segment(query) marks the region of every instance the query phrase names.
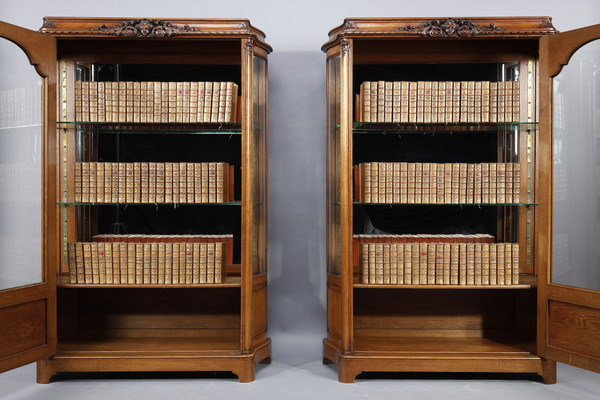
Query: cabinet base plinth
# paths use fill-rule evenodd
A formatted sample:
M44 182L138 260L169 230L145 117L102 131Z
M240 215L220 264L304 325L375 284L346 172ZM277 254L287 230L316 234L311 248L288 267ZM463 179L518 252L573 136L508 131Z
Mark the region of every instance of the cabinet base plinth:
M526 352L453 352L441 353L433 352L429 354L425 352L393 351L385 353L373 351L371 352L363 350L345 354L328 340L324 338L323 345L323 364L338 364L338 380L343 383L353 383L358 375L363 372L434 372L457 373L521 373L536 374L542 377L544 383L551 384L556 382L556 363Z
M255 365L259 363L269 364L271 357L271 341L268 337L265 342L254 349L249 353L244 353L227 351L222 354L218 352L203 352L184 354L173 354L152 352L135 354L120 355L107 352L99 352L95 354L88 352L77 354L78 352L60 353L53 357L37 362L37 382L45 384L50 382L53 375L62 372L168 372L211 371L230 371L238 377L240 383L251 382L255 380Z

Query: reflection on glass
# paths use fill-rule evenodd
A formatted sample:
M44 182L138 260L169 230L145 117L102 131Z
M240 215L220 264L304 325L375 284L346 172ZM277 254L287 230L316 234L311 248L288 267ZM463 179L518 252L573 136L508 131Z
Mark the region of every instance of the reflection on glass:
M260 129L266 125L267 90L266 81L266 61L259 57L253 56L253 121L254 127L252 131L253 161L252 169L253 177L253 197L254 201L253 212L254 227L253 238L253 273L258 274L266 272L266 253L265 249L266 233L266 214L265 210L266 190L266 139L264 129Z
M554 197L554 210L552 282L565 285L600 291L600 76L600 41L595 41L584 46L575 53L569 62L554 80Z
M340 167L340 140L341 106L340 102L341 96L341 60L339 55L328 60L327 67L327 76L328 128L328 152L327 156L328 170L328 196L329 200L328 209L328 272L335 274L340 274L341 268L341 217L340 196L341 192Z
M0 127L0 290L41 282L42 278L41 257L41 94L41 78L30 64L22 50L14 44L4 39L0 39Z

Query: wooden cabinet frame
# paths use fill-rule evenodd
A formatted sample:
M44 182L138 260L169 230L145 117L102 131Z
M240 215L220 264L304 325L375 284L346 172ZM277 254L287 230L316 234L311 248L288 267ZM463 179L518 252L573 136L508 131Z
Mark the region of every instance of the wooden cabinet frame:
M43 283L0 291L0 320L8 323L16 311L26 316L7 327L20 333L6 336L1 345L17 349L16 353L4 352L0 358L0 372L38 360L38 383L47 383L56 372L135 371L233 371L242 383L254 380L255 363L270 363L271 349L267 331L266 225L267 211L267 56L273 50L264 41L265 35L244 19L168 19L80 18L46 17L39 33L0 22L0 37L12 41L22 49L43 79L43 200L42 225ZM63 125L74 120L75 61L82 62L155 64L233 65L240 69L238 80L241 93L239 135L239 197L239 220L241 254L239 264L229 266L228 272L240 277L211 289L206 285L193 288L124 288L117 285L111 289L70 285L63 275L68 271L63 251L66 241L77 241L74 206L59 204L73 187L66 166L74 160L76 146ZM170 326L176 334L167 334L129 346L125 340L107 340L108 336L89 342L67 339L73 328L66 320L73 316L85 316L76 309L87 306L80 299L115 297L127 303L129 298L158 297L176 307L179 294L195 302L215 302L201 307L216 309L212 322L213 339L192 335L190 327ZM239 338L224 346L218 339L220 330L239 333ZM139 313L143 313L144 304L136 306ZM261 66L260 71L253 71L256 63ZM194 324L202 324L201 319L201 314ZM256 109L263 113L256 117Z
M507 17L502 18L351 18L330 32L328 42L321 48L327 55L328 132L327 211L327 335L323 343L323 362L338 364L339 381L351 383L362 371L399 372L515 372L539 374L547 384L556 382L556 360L600 372L598 355L585 350L599 345L590 328L581 328L579 334L585 337L585 345L578 347L552 345L552 335L560 331L562 341L570 335L573 343L579 339L548 311L549 301L568 303L563 313L585 323L600 319L600 292L551 284L549 276L552 262L552 164L552 79L580 46L600 38L600 28L596 26L558 34L549 17ZM528 251L519 250L520 268L531 283L524 289L499 290L495 287L443 289L424 285L412 287L393 285L378 288L356 283L352 241L354 230L353 178L354 102L361 80L393 80L373 72L368 79L355 76L363 65L368 64L389 72L395 66L411 64L500 63L506 61L515 62L524 72L529 68L529 81L521 85L521 99L527 99L528 105L521 105L521 121L537 123L533 140L520 140L520 151L532 155L528 162L519 157L522 167L530 168L531 189L527 193L532 205L517 209L519 243ZM503 320L515 330L517 338L528 342L519 344L489 336L484 327L470 331L465 326L471 323L463 315L468 311L485 321ZM506 301L514 305L517 312L505 315L501 309L492 312L488 306L495 301ZM418 300L440 302L440 314L435 314L435 308L419 304ZM394 80L436 80L435 74L424 78ZM436 322L443 326L439 332L430 331ZM403 307L416 307L419 311L402 311ZM519 324L527 320L536 322L535 326ZM387 131L399 130L389 124Z

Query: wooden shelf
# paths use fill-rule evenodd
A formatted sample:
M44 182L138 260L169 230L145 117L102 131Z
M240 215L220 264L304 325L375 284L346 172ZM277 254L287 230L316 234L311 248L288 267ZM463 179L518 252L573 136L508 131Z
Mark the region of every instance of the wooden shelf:
M57 286L67 288L91 288L89 289L98 288L158 288L175 289L198 288L216 288L237 287L241 287L241 277L237 276L228 276L225 282L216 284L213 283L209 284L194 284L190 285L180 284L108 284L73 284L69 283L69 275L60 275L57 280Z
M156 357L157 353L167 354L202 353L224 354L222 352L240 354L240 341L239 330L230 332L224 332L222 336L205 338L201 337L126 337L69 340L58 342L57 356L66 355L90 356L97 355L134 355L138 357Z
M530 275L521 275L519 278L520 283L517 285L414 285L370 284L363 284L358 282L358 276L354 276L354 288L362 288L393 289L471 289L469 290L478 289L529 289L534 288L537 286L535 277Z
M458 355L488 355L493 352L498 355L539 358L533 354L535 347L532 342L525 342L510 338L502 341L478 337L395 337L391 338L354 336L354 354L363 355L383 353L394 356L403 355L433 355L437 358L454 358Z

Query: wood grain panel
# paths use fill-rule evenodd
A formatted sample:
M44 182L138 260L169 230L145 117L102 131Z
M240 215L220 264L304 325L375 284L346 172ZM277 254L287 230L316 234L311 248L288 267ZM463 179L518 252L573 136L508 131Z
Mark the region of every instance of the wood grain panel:
M549 300L548 305L548 344L553 347L560 349L565 350L589 357L600 359L600 310L554 300Z
M0 310L0 358L14 354L46 344L46 300L43 299L35 301L4 308Z
M253 337L255 337L266 331L267 327L267 288L266 284L259 288L254 287L253 294Z
M340 288L331 284L328 284L327 289L327 319L328 333L329 333L339 338L341 337L341 295Z

